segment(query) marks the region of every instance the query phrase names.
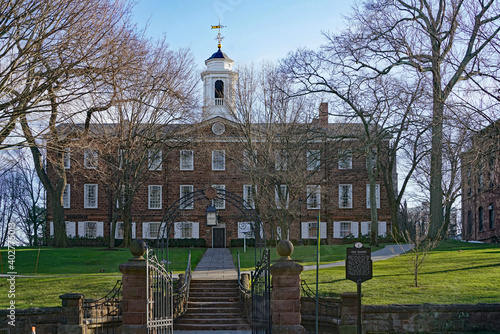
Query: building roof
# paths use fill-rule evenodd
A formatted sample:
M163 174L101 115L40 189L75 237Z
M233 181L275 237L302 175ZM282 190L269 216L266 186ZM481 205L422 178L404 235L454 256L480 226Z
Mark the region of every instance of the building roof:
M232 60L223 52L222 52L220 48L219 48L217 52L216 52L209 58L207 60L219 58L217 59L223 59Z

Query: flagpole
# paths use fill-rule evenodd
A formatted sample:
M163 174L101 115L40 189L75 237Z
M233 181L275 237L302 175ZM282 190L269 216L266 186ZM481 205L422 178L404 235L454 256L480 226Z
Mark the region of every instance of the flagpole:
M318 314L319 308L319 273L320 251L320 243L321 239L320 232L321 231L320 224L320 213L318 213L317 230L317 253L316 274L316 304L315 325L315 333L318 334L319 332L319 318Z

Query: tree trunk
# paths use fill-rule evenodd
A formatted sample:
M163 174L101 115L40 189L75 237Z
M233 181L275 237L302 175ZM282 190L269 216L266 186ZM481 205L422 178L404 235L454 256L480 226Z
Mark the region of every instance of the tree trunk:
M54 228L54 247L58 247L62 248L64 247L68 247L68 242L66 232L65 220L64 215L64 209L63 209L61 196L56 196L58 195L54 193L49 195L51 197L52 217L53 224Z
M131 221L131 203L127 203L122 211L123 227L124 231L123 242L120 246L125 248L130 246L132 240L131 229L132 222Z
M369 193L371 221L370 236L370 245L374 246L378 246L378 215L377 211L376 190L376 180L377 174L376 167L373 163L373 159L374 155L372 149L370 148L367 153L367 164L368 174L370 185Z

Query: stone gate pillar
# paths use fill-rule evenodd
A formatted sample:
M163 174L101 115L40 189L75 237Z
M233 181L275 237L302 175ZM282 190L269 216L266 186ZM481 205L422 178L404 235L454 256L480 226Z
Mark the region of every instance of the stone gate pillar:
M293 244L287 240L281 240L277 247L278 253L281 257L275 264L271 266L272 284L271 303L272 325L273 333L278 334L284 333L289 334L295 333L306 334L305 328L301 324L301 312L300 308L301 286L300 274L303 270L303 266L293 261L290 256L293 252Z
M145 243L141 240L134 240L130 247L130 251L134 257L127 262L120 265L119 268L123 275L122 281L123 285L123 297L122 306L123 310L121 332L123 334L147 334L147 301L146 288L147 282L146 278L147 272L146 265L146 261L143 256L145 253Z

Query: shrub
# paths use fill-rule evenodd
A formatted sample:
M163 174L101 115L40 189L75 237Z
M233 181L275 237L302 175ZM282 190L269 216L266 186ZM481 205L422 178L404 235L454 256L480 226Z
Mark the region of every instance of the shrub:
M233 247L244 247L244 239L232 239L230 243L230 246ZM249 238L251 239L246 239L246 245L249 247L254 247L255 245L255 239L253 238Z

